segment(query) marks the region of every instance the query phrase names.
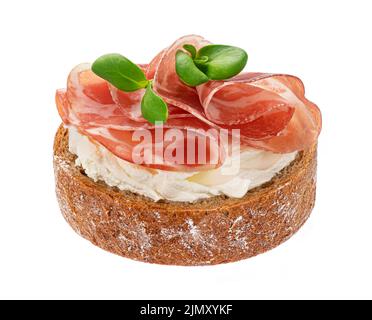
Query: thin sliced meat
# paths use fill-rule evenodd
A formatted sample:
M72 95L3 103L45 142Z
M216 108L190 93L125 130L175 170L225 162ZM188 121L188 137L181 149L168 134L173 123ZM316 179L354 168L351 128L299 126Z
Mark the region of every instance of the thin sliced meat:
M294 76L282 75L276 75L259 81L256 85L265 87L278 92L283 97L290 101L295 107L295 112L291 120L284 130L277 136L273 137L268 140L256 141L250 141L249 143L252 147L275 152L288 153L297 150L303 150L316 143L318 137L322 127L322 122L320 110L316 105L305 98L305 93L304 86L301 80Z
M163 57L166 51L166 49L164 49L157 55L153 59L147 66L145 72L147 79L151 80L153 79L158 68L159 64Z
M232 99L247 99L246 104L254 107L255 111L248 120L254 120L244 125L241 131L244 142L250 146L275 152L286 153L304 149L316 142L321 128L321 116L318 107L306 99L303 83L299 78L288 75L283 75L251 73L245 73L221 84L213 82L198 87L201 102L209 117L217 117L217 121L222 118L227 123L230 114L233 120L234 114L238 114L237 119L243 119L243 117L233 105L229 106ZM265 134L264 127L268 136L259 136ZM288 106L288 114L284 108ZM235 112L224 111L231 109ZM234 127L241 125L237 122ZM275 134L275 130L281 129ZM249 130L249 135L245 134Z
M259 87L254 86L254 81L258 78L256 74L246 74L246 81L237 81L233 79L225 82L219 81L211 81L198 87L197 90L206 118L210 121L223 128L230 129L240 129L241 135L243 141L268 139L270 137L275 136L284 129L292 117L295 110L291 104L275 92L269 91Z
M76 122L76 118L82 123L95 121L99 121L103 119L110 120L117 116L123 115L122 110L116 105L112 99L108 83L93 73L90 64L81 64L74 68L69 75L67 83L66 99L70 107L70 114L73 114Z
M118 89L110 84L109 87L113 101L122 108L122 111L126 113L129 118L135 121L146 122L146 120L142 117L141 110L141 102L143 97L145 93L145 89L141 89L133 92L125 92Z
M287 100L282 97L276 92L268 90L263 87L258 87L254 85L257 80L267 75L260 75L247 73L242 76L224 82L220 81L212 81L197 87L197 91L206 116L211 121L217 124L224 125L239 125L249 123L263 116L267 113L273 110L277 110L288 111L290 117L294 111L294 107L290 105Z
M207 124L191 116L178 117L169 119L164 127L164 132L160 136L156 134L155 126L148 122L144 123L130 119L127 112L111 98L110 88L106 81L94 75L90 69L90 65L85 64L77 67L71 72L68 81L68 87L66 92L59 90L56 94L57 107L65 124L76 126L80 132L90 137L95 141L101 144L121 159L136 163L138 162L133 158L136 154L135 150L144 145L142 140L135 141L132 134L150 136L151 146L156 145L159 138L163 138L165 144L157 149L152 147L152 154L142 154L145 161L142 165L153 168L167 170L183 171L208 170L220 166L224 160L225 154L224 147L220 145L217 137L207 132L210 128ZM193 152L196 157L194 164L184 160L186 156L193 157L192 152L188 154L187 144L188 138L187 133L198 138L197 143L205 138L207 142L206 155L198 155L198 144ZM159 162L153 161L159 152L163 153L177 148L184 151L184 158L177 163L173 162ZM180 134L178 139L171 139L174 132ZM206 162L198 161L206 158ZM174 149L168 149L171 144Z
M58 112L64 124L69 125L71 124L69 113L70 110L66 95L66 90L61 89L56 91L55 100Z

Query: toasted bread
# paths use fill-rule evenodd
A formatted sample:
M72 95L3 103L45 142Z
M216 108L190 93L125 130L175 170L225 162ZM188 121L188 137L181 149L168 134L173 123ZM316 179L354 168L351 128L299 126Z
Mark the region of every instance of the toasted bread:
M299 153L296 159L269 182L248 192L243 198L238 199L218 196L193 203L187 203L164 201L156 202L143 196L110 187L102 182L95 182L86 176L83 169L75 165L76 156L70 153L68 147L68 131L61 125L56 134L54 145L54 166L57 196L63 216L76 232L99 247L111 252L128 258L151 263L174 265L210 265L231 262L255 256L279 245L289 238L302 226L309 216L314 205L316 186L316 145Z

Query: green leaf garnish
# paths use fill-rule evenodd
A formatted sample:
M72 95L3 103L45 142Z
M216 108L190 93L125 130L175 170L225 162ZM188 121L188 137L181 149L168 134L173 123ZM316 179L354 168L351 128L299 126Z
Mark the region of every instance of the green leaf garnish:
M208 62L209 58L206 56L200 56L202 57L198 57L197 59L194 59L194 63L198 66L203 65L207 62Z
M152 84L150 81L147 87L141 103L141 108L142 116L149 122L154 124L158 122L166 122L168 115L168 110L167 105L162 98L155 94L152 88Z
M228 79L238 74L243 70L246 65L248 59L248 55L244 50L237 47L222 45L209 45L200 49L197 54L196 59L207 57L208 59L205 63L198 65L201 70L212 80L221 80Z
M183 47L188 53L181 50L177 51L176 56L176 72L182 82L190 86L197 86L210 80L223 80L231 78L240 73L246 65L248 58L247 53L242 49L237 47L222 45L207 45L196 52L196 48L189 44L185 44Z
M119 54L108 54L103 56L102 56L95 61L92 66L92 70L95 74L111 83L114 86L122 91L131 92L135 91L139 89L146 88L149 82L146 77L143 71L135 64L125 57Z
M192 59L195 59L197 52L196 48L192 45L188 44L186 44L182 47L191 54Z
M183 51L179 50L176 54L176 72L179 77L181 81L190 86L196 86L200 85L209 81L209 78L201 71L198 68L195 64L191 56Z

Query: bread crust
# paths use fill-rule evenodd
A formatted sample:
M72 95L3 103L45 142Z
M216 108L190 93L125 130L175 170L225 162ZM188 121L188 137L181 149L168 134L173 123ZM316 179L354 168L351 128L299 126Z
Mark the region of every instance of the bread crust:
M278 174L272 181L250 191L242 199L237 199L219 196L193 203L168 202L168 201L155 202L148 198L129 192L122 191L108 186L102 182L95 182L84 174L83 169L75 166L75 156L68 151L68 131L61 125L56 134L54 144L54 167L57 197L63 216L76 232L99 247L116 254L132 259L152 263L172 265L211 265L236 261L255 256L279 245L289 238L302 226L309 216L314 205L316 186L316 145L308 150L301 152L291 165Z

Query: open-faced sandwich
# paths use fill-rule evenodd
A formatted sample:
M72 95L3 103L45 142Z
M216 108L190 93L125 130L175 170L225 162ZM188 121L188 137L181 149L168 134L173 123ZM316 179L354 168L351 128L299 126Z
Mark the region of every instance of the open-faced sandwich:
M124 56L117 54L104 55L91 64L82 64L73 69L68 78L67 89L57 90L56 101L58 110L63 122L56 134L54 146L54 164L57 195L62 214L75 231L99 247L122 256L152 263L182 265L204 265L230 262L254 256L275 247L293 235L305 222L314 206L316 183L316 162L317 140L321 127L321 115L317 106L305 98L303 84L299 78L290 75L244 72L248 57L245 51L236 47L212 44L200 36L191 35L181 38L158 54L149 64L136 65Z

